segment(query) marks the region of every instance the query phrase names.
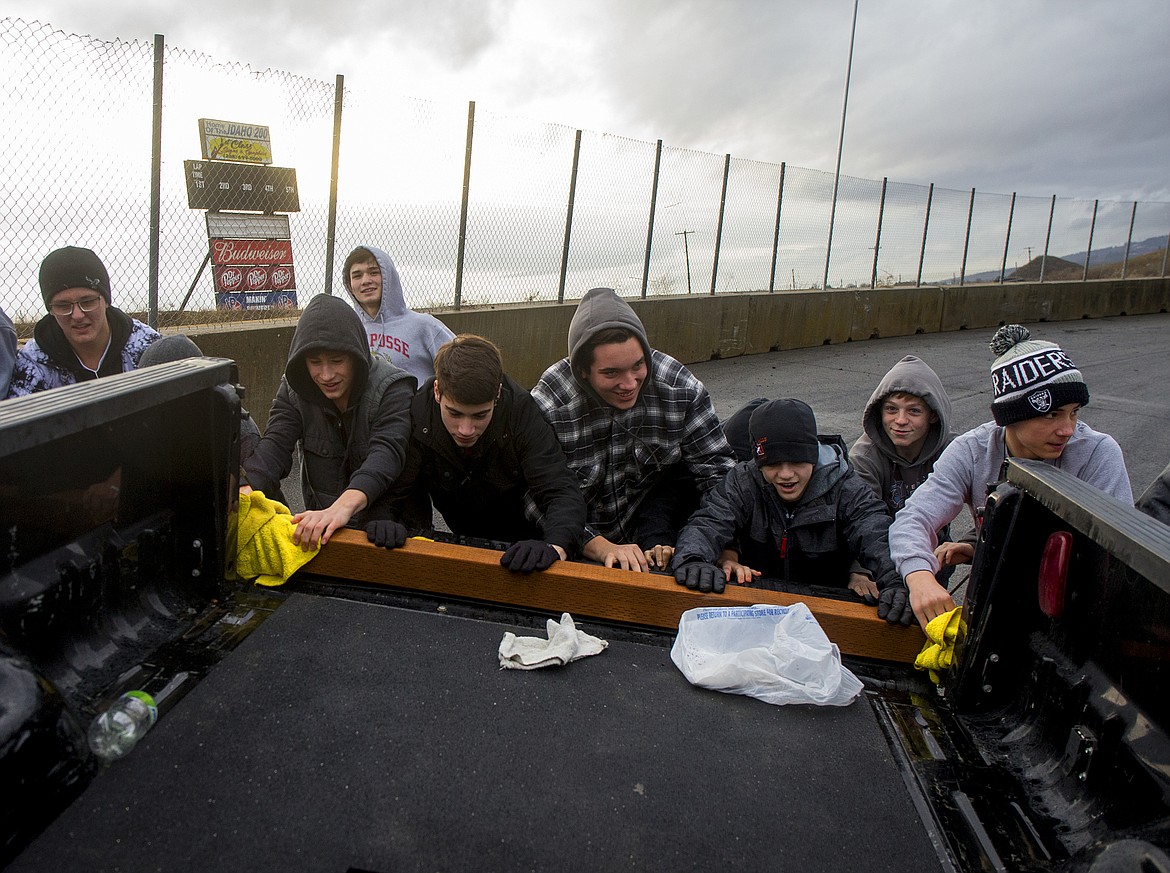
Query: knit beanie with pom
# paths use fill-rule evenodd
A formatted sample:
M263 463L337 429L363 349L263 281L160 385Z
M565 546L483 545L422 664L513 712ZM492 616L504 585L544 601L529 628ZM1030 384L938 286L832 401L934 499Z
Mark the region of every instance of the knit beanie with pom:
M1088 405L1089 394L1081 373L1074 363L1060 347L1050 342L1031 339L1029 330L1018 323L1000 327L988 346L996 357L991 369L994 395L991 407L995 422L1002 426L1040 416L1069 403Z

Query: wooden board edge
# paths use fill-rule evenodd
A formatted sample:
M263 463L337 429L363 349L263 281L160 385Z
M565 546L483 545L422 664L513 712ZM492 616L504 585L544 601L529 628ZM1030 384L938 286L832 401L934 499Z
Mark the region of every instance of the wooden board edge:
M415 591L559 613L568 612L576 618L603 619L675 631L682 613L691 608L805 603L830 638L845 654L899 663L912 663L926 640L918 626L894 626L877 617L876 610L866 604L728 585L724 594L704 594L686 589L666 574L644 574L582 563L557 561L549 570L529 575L514 574L499 565L500 552L426 540L409 540L401 549L387 550L372 545L359 531L341 530L303 569L306 573Z

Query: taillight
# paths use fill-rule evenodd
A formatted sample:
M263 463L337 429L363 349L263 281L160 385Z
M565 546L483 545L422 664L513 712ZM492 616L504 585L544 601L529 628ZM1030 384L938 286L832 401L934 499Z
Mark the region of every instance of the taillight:
M1038 599L1040 608L1049 618L1060 619L1064 611L1068 570L1072 555L1073 537L1070 532L1054 532L1048 537L1041 560L1038 577Z

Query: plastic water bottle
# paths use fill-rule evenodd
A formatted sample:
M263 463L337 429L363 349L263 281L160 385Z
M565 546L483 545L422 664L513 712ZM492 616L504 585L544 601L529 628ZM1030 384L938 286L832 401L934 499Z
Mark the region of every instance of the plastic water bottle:
M92 722L88 732L88 742L91 749L98 758L107 762L121 758L127 754L156 721L158 712L154 699L146 692L135 690L123 694L103 713Z

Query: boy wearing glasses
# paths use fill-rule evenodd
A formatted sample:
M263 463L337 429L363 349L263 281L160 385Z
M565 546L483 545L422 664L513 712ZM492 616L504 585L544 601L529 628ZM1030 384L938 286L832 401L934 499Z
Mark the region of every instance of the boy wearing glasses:
M8 397L21 396L136 369L143 351L160 337L159 333L111 305L111 293L108 273L102 261L89 249L70 246L52 251L42 262L39 273L39 283L48 314L37 322L33 337L18 354L8 391Z
M554 431L585 496L588 513L583 554L592 561L635 571L666 567L674 553L675 538L704 493L721 481L735 461L705 386L679 361L650 347L643 324L628 304L609 288L593 288L584 295L569 325L567 357L549 367L531 393Z

